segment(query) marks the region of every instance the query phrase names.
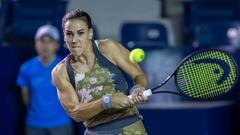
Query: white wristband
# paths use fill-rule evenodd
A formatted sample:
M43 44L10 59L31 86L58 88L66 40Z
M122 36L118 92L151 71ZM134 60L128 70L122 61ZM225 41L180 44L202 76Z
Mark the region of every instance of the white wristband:
M106 94L108 95L104 95L102 98L102 101L103 107L105 110L108 109L112 108L112 99L111 101L112 97L112 94Z

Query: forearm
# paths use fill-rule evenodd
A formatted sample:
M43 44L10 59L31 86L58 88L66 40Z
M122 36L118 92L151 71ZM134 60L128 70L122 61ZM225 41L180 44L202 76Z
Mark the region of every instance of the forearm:
M147 80L144 74L140 75L138 75L135 79L135 85L131 88L130 93L132 95L132 99L135 104L140 104L145 102L146 100L147 102L148 97L143 94L146 89L147 84Z
M29 105L28 97L24 96L22 98L23 102L26 107Z
M86 103L76 104L71 107L71 109L68 109L68 113L71 118L78 122L80 121L84 121L89 119L95 116L104 110L102 103L102 99L98 99L100 100L93 101L89 103Z
M63 107L70 117L76 121L85 121L95 116L104 110L102 103L102 99L100 99L87 103L83 103L79 102L79 98L76 93L76 92L69 81L68 76L67 78L67 73L65 65L60 65L60 66L56 68L52 71L52 75L53 81L57 88L57 91L58 97Z
M147 80L145 75L143 74L139 74L141 75L137 75L134 79L134 82L136 86L137 84L142 86L146 88L147 86Z
M22 94L22 98L23 102L26 107L29 105L29 96L27 88L22 88L21 92Z

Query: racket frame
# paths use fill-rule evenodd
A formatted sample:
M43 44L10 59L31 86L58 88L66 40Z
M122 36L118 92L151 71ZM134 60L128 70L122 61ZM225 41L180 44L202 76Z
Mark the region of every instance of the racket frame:
M156 86L152 88L151 88L147 90L151 90L153 92L150 94L163 93L168 93L182 96L193 99L200 100L208 100L212 99L212 98L204 99L198 98L194 98L187 95L183 92L182 92L177 84L177 79L176 74L179 69L179 67L181 67L185 61L189 59L189 58L202 52L209 51L216 51L221 52L225 54L230 57L231 61L232 60L236 70L236 75L237 73L235 81L231 87L230 86L229 91L223 94L221 94L213 98L215 98L219 98L226 95L227 93L231 92L233 88L236 84L237 83L239 78L238 76L239 72L238 67L235 60L234 59L231 55L226 52L222 50L216 49L210 48L212 49L203 49L196 51L192 53L187 56L182 60L180 62L177 66L177 67L166 79ZM157 89L161 87L170 80L174 75L175 84L176 88L177 86L178 92L170 91L154 91Z
M210 48L206 49L202 49L194 52L185 57L180 63L172 75L172 76L175 75L174 80L175 80L175 86L177 87L178 91L180 94L180 95L191 98L191 99L200 100L208 100L217 99L223 97L228 93L230 93L235 86L238 81L239 77L238 75L239 73L238 67L236 62L234 58L230 54L225 51L213 48ZM177 84L177 75L174 74L176 74L180 66L187 60L191 57L205 51L215 51L223 53L229 57L232 61L236 70L236 78L233 84L229 89L228 91L224 93L214 97L205 99L199 98L194 98L187 95L183 92L182 92Z

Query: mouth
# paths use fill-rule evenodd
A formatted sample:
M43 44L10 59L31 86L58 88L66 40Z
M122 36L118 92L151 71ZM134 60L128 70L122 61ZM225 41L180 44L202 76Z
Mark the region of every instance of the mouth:
M72 48L82 48L79 46L72 46Z

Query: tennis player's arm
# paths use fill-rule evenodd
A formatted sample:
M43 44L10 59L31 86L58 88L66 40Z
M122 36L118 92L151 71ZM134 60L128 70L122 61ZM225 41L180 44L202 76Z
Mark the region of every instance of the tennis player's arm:
M29 105L29 91L27 87L21 87L21 94L23 102L26 107Z
M122 69L125 73L129 74L135 83L136 84L138 84L146 88L147 84L147 80L145 75L138 64L136 63L137 64L132 63L129 59L129 52L124 46L117 42L113 40L107 39L108 40L101 41L101 49L104 55L113 63Z
M64 64L61 64L59 65L53 69L52 74L53 81L55 84L57 88L58 97L63 107L68 114L71 118L78 122L87 120L91 118L104 110L101 99L96 100L88 103L80 103L78 98L76 94L74 89L69 81L67 74L66 67Z

